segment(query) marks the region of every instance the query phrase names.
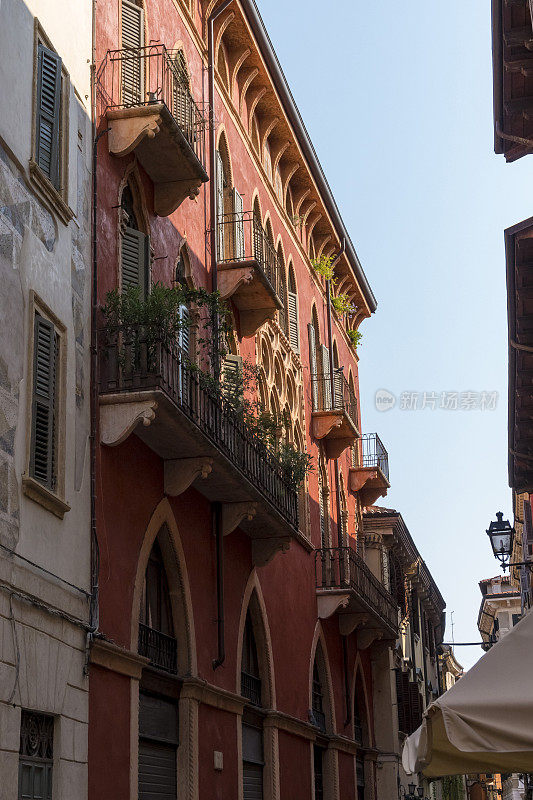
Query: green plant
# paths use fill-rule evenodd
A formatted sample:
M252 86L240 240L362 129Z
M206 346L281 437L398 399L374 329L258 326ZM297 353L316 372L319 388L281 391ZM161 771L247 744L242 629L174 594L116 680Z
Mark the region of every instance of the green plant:
M354 348L357 348L361 342L363 338L363 334L357 330L348 330L348 336Z
M331 297L331 303L333 307L334 307L338 314L343 315L353 312L353 306L347 294L340 294L334 297Z
M313 259L311 263L316 272L325 279L335 283L334 272L332 264L333 264L333 257L323 255L318 259Z
M281 441L276 447L275 452L280 462L283 475L288 484L297 492L303 483L307 474L314 469L311 456L304 452L299 451L292 445Z
M462 776L457 775L453 776L447 776L442 779L442 788L443 800L464 800L465 796L464 791L464 786Z

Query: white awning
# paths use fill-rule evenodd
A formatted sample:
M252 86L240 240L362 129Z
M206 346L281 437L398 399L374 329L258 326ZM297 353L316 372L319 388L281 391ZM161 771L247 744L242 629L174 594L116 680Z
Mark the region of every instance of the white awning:
M429 706L424 715L422 726L405 741L402 757L404 770L409 774L420 772L430 778L456 774L507 772L533 772L533 613L529 612L514 628L497 643L450 689Z

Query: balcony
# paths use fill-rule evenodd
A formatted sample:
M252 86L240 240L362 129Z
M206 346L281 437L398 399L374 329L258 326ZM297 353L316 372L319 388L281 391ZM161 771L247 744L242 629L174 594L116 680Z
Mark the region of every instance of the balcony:
M205 169L205 120L193 99L175 54L160 44L146 47L108 51L98 71L97 82L98 100L107 118L109 151L118 158L134 152L154 184L154 210L158 216L169 216L188 197L193 199L198 195L200 186L209 179Z
M315 564L316 586L319 618L327 618L339 611L339 626L342 634L347 635L357 629L358 649L366 649L376 640L396 640L398 633L398 607L392 596L372 572L361 556L350 546L333 548L323 548L315 551Z
M276 312L282 308L283 291L276 253L275 249L267 237L260 223L250 211L236 214L225 214L217 225L217 254L218 286L222 299L231 300L239 311L240 332L243 337L252 337L267 320L274 319Z
M145 327L132 326L127 329L105 329L99 333L100 383L100 431L102 443L109 446L120 445L132 432L165 461L165 494L175 496L193 486L212 502L222 503L222 527L225 535L240 527L251 537L253 562L259 566L267 563L278 550L287 550L292 540L306 541L298 531L298 494L287 482L277 459L257 436L251 432L226 400L222 392L203 376L175 343L163 343Z
M364 507L372 506L379 497L386 496L388 488L390 488L389 475L388 454L377 433L363 435L356 449L357 459L357 465L351 468L349 472L349 489L353 492L358 494Z
M326 458L337 459L344 450L355 443L359 435L358 429L357 398L343 375L342 370L338 369L334 373L332 382L331 374L312 375L312 434L315 438L324 442Z
M138 650L139 654L148 658L151 665L170 673L175 674L177 671L177 643L176 639L139 622L139 629Z

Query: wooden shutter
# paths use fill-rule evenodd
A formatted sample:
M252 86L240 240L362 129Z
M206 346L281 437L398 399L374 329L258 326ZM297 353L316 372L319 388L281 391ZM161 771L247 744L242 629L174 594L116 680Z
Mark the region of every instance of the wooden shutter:
M408 673L404 673L401 669L395 669L396 681L397 704L398 720L399 731L405 733L410 733L410 714L409 691L409 677Z
M178 705L163 699L140 693L139 698L139 746L138 769L138 800L177 800L177 756L178 734Z
M299 339L298 306L298 298L296 293L289 291L288 294L288 308L289 330L289 338L290 344L293 350L298 353L299 351Z
M121 264L122 290L124 291L130 287L140 287L142 297L145 297L148 289L148 269L150 254L150 250L149 237L144 233L133 228L126 227L122 233Z
M242 728L243 777L243 800L262 800L263 796L263 743L262 731L258 728L243 723Z
M229 354L225 356L222 365L222 387L224 395L231 401L237 402L240 398L240 393L242 384L243 360L241 356Z
M343 380L344 378L342 369L336 369L334 375L334 409L340 409L344 408L344 393Z
M408 684L410 719L409 720L409 730L406 731L409 735L415 731L420 725L422 721L422 700L417 681L413 681Z
M225 236L224 213L224 170L222 158L218 150L216 153L216 214L217 236L217 261L221 261L225 259Z
M232 205L234 216L234 251L232 255L235 260L243 259L245 254L244 230L243 211L243 198L234 187L232 190Z
M129 0L122 0L121 8L122 12L122 47L123 51L122 58L122 103L126 106L134 106L144 103L144 54L141 50L144 46L144 13L142 8Z
M45 47L39 42L38 49L38 69L36 123L36 160L39 167L50 180L56 189L60 188L59 152L60 146L60 116L61 94L61 59L56 53Z
M58 347L54 325L36 313L34 323L33 401L32 406L32 436L30 456L30 474L38 481L50 489L55 489L55 426L56 378L57 374L56 365Z
M330 369L329 352L328 348L323 345L320 345L321 379L319 386L322 396L322 401L321 410L331 410L332 404L331 390Z
M318 376L317 372L316 349L316 338L314 325L312 323L308 323L309 358L310 362L312 397L312 404L313 410L318 410L318 385L317 380Z

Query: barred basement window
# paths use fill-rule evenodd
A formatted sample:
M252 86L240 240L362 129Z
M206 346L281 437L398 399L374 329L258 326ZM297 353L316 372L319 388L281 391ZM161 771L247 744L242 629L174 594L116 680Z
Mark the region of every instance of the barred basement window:
M20 745L19 752L19 779L18 796L19 800L51 800L52 796L53 746L53 736L54 718L50 716L33 712L22 710L21 715Z
M32 417L30 463L30 476L54 493L57 488L58 416L58 390L60 337L52 322L36 312L34 318L33 378L32 397Z

